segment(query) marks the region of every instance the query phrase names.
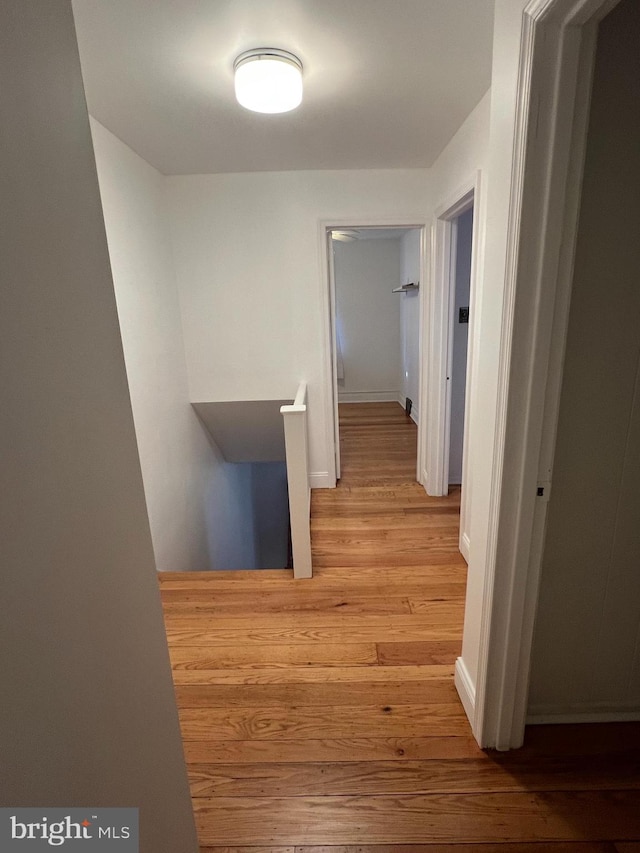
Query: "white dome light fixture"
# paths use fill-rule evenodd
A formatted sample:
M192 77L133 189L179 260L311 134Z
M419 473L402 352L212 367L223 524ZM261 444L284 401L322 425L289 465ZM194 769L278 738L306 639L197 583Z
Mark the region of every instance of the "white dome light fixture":
M256 112L273 114L287 112L296 108L301 103L303 91L302 76L302 63L297 57L287 51L271 48L260 48L247 51L238 56L234 63L236 98L243 107Z

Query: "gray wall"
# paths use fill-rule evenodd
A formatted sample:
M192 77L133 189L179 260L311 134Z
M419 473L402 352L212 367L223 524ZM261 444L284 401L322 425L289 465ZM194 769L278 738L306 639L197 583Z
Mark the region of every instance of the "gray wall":
M2 223L0 238L3 278L0 299L1 428L2 444L0 658L3 700L0 704L1 805L140 806L144 853L194 853L196 844L160 606L97 181L70 4L64 0L5 0L0 8L1 193Z
M638 108L638 81L640 77L640 6L636 0L625 0L601 23L597 57L560 416L539 607L535 636L530 702L531 714L626 712L640 711L640 201L640 112Z
M287 567L289 538L289 512L286 463L282 462L251 463L251 512L253 520L255 551L255 569L279 569Z

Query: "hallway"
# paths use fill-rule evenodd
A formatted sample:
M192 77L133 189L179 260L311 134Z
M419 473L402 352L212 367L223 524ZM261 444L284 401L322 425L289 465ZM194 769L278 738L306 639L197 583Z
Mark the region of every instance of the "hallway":
M522 750L507 754L485 753L476 746L453 685L453 667L461 642L466 566L457 549L458 492L447 498L429 498L415 481L415 426L396 403L341 405L342 479L336 490L314 490L312 504L313 580L294 582L287 570L159 575L196 821L203 852L243 850L247 853L461 853L500 850L504 853L631 853L638 845L610 843L640 839L640 734L638 725L536 727Z

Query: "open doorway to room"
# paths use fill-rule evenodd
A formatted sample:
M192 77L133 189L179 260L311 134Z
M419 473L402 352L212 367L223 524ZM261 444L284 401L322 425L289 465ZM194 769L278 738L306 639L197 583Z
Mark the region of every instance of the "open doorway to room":
M405 224L347 225L324 225L322 237L326 246L327 328L326 353L330 386L330 403L333 410L333 433L331 437L335 459L336 481L341 479L343 467L340 416L353 418L370 411L372 416L384 417L385 412L407 425L414 436L409 475L411 480L421 482L423 444L418 436L421 417L422 358L421 352L423 301L420 285L426 269L424 224Z
M470 402L467 388L471 387L474 350L474 284L477 261L477 242L474 210L477 205L479 182L479 175L438 208L432 232L431 286L426 353L426 370L429 395L425 433L425 487L429 495L442 496L456 493L460 502L459 548L468 562L470 541L471 485L467 476L469 465Z
M349 474L366 478L381 477L387 482L415 481L417 469L417 431L420 390L419 371L421 230L417 228L368 228L331 230L329 245L333 312L331 322L335 344L333 371L334 394L338 415L336 422L336 464L338 476L343 476L347 465ZM362 439L375 428L377 437L363 458L367 444L352 440L353 430Z
M470 290L473 222L473 206L454 219L455 237L452 248L455 258L450 278L451 282L451 299L449 345L449 390L447 438L448 442L444 468L447 487L463 485L464 428L465 420Z

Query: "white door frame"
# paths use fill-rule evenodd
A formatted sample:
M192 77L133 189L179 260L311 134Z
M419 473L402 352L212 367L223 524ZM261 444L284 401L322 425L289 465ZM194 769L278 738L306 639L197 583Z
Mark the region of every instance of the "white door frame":
M524 737L534 621L537 605L547 503L551 481L571 288L598 21L615 6L617 0L534 0L524 9L518 88L518 98L505 284L505 306L501 333L496 445L487 549L488 576L484 594L474 728L482 746L504 749L520 747Z
M427 493L432 496L448 495L451 409L451 376L453 345L457 235L456 218L471 208L475 208L472 238L472 252L470 276L470 316L466 374L466 390L472 387L471 379L477 334L474 308L480 244L479 234L480 222L479 211L482 173L478 171L437 207L431 231L431 260L430 315L424 326L429 330L427 372L430 391L425 454L426 470L424 475ZM460 522L460 549L467 562L469 558L470 485L467 475L470 420L469 393L466 397L463 442L463 467Z
M324 440L330 467L329 474L330 485L335 485L340 473L339 420L338 411L337 356L335 323L336 305L334 267L331 234L331 230L354 230L367 228L404 229L420 229L420 279L419 302L419 381L420 395L418 410L418 432L416 470L416 480L424 486L423 465L426 442L426 394L423 365L423 350L424 322L427 300L425 296L427 277L427 224L424 216L406 217L391 216L373 219L364 217L338 217L319 221L318 228L321 292L323 311L323 334L325 405L325 421L329 426Z

